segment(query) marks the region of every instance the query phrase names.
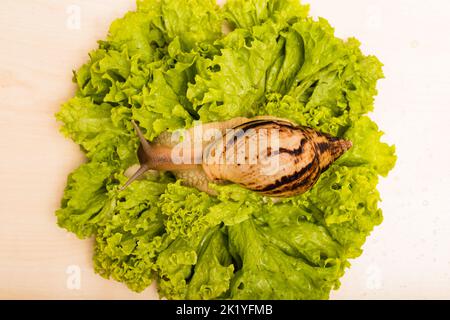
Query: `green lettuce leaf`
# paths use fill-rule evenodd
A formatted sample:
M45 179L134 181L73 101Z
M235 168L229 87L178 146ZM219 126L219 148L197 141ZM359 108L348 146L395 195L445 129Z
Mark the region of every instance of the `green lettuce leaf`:
M158 289L160 296L172 299L185 299L188 289L188 280L192 275L192 270L198 260L198 250L204 235L196 235L188 238L184 237L180 237L174 240L168 245L166 249L159 254L156 263L156 269L158 276Z
M90 97L77 97L73 98L63 105L56 116L58 120L62 121L64 124L61 129L62 133L70 137L82 147L89 159L100 162L111 163L125 168L137 161L136 150L138 142L130 122L131 114L131 110L124 107L114 107L107 103L95 104Z
M361 248L364 243L366 238L377 224L378 226L383 219L381 210L378 207L380 196L376 188L378 181L378 176L375 170L369 167L360 166L356 167L339 166L335 165L323 174L317 184L310 192L303 195L299 198L307 200L298 202L298 204L311 212L321 225L325 226L334 239L345 248L345 257L354 258L358 256L362 253Z
M236 28L240 28L249 29L254 26L260 25L269 20L285 24L292 23L308 16L309 6L300 4L300 1L294 0L250 0L246 1L238 0L228 0L225 4L224 13L225 11L225 18Z
M368 165L373 167L379 175L386 176L392 170L396 162L395 147L381 142L381 138L384 132L379 131L378 126L368 117L365 116L360 118L352 124L352 127L346 132L345 137L352 141L355 146L341 158L340 162L350 167Z
M169 299L327 299L352 259L360 256L365 239L383 219L379 204L378 177L387 175L396 163L395 148L381 141L383 133L367 115L374 107L377 80L383 78L382 65L376 57L363 55L357 39L340 40L325 19L308 18L308 7L295 0L230 0L221 8L212 0L137 0L137 10L113 22L106 38L89 55L89 60L73 74L77 89L75 96L62 106L56 117L62 123L61 132L79 144L88 161L69 175L60 208L56 213L58 224L81 238L95 237L94 268L99 275L125 283L132 290L141 292L156 279L160 296ZM252 117L256 115L269 115L287 118L299 124L351 140L354 146L324 173L314 187L303 195L275 201L235 185L210 185L218 194L213 196L184 185L170 173L149 173L122 191L118 188L125 183L129 167L138 163L137 152L138 140L131 124L132 119L137 120L147 139L151 141L164 132L191 127L196 119L205 122L224 120L240 116Z
M254 106L264 100L265 92L266 72L276 58L277 36L274 27L270 24L256 27L253 33L243 29L237 29L226 36L220 41L221 53L202 65L204 69L195 78L195 84L189 85L187 96L198 112L202 121L207 122L228 119L239 116L246 116L250 117L255 114Z
M207 229L214 225L208 215L208 210L216 201L214 198L203 192L198 191L197 189L183 186L180 185L180 180L177 183L169 185L167 191L161 196L160 205L163 212L166 217L165 222L166 231L170 237L174 239L179 236L188 237L192 237L195 235L203 234ZM215 221L215 223L220 223L220 221Z
M289 255L281 248L273 244L252 220L248 220L242 223L228 228L231 253L238 264L238 268L231 285L231 298L236 299L327 299L331 288L338 287L339 283L338 279L343 273L342 266L338 264L326 266L315 266L302 259L301 255Z
M109 219L96 232L96 244L94 258L94 265L95 271L105 278L111 278L126 283L130 289L140 292L150 285L154 278L153 271L157 255L164 246L164 220L158 202L160 195L164 193L168 181L163 179L148 178L134 183L122 192L112 191L110 197L113 204L109 214Z
M234 268L231 257L228 251L227 246L226 234L218 227L214 227L201 234L199 234L189 237L180 237L176 239L169 245L167 249L160 254L157 261L158 280L159 290L161 296L173 299L209 299L226 298L229 288Z
M56 214L58 221L58 225L74 233L81 238L91 237L96 231L99 226L106 222L111 210L111 204L108 192L108 184L113 178L113 176L117 169L105 163L99 162L90 162L81 166L69 175L63 198L61 202L61 208L57 210Z
M189 283L186 295L187 299L211 299L226 298L230 286L230 282L234 275L234 267L232 258L227 248L227 236L221 229L214 228L204 239L200 250L198 254L198 260L195 266L193 275Z
M211 45L215 40L221 36L222 19L219 7L214 0L192 0L176 1L170 0L154 1L138 0L138 9L145 16L155 17L152 21L152 25L162 32L168 42L178 38L182 45L183 51L195 50L205 46Z
M148 87L143 88L141 97L142 103L141 107L137 108L133 108L133 118L139 121L141 127L146 129L145 136L150 140L152 140L164 131L173 131L177 129L191 125L193 118L183 106L182 101L177 94L169 84L166 78L166 72L159 70L154 71L152 84ZM182 73L178 73L182 77Z

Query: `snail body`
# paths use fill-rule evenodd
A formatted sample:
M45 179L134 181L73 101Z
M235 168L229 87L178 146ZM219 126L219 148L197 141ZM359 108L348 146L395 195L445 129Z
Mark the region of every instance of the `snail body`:
M133 122L141 143L138 152L138 156L141 166L125 185L125 187L148 170L171 171L186 184L212 194L216 193L208 187L209 182L220 183L231 182L266 196L277 198L294 196L303 193L312 188L319 178L321 173L327 170L330 165L347 151L352 145L350 141L330 136L307 127L298 126L288 120L271 117L257 117L252 119L244 118L237 118L222 122L209 123L203 126L203 131L215 129L214 139L206 139L201 141L200 148L196 148L191 144L185 144L183 151L189 151L187 161L181 162L174 157L174 152L179 145L169 140L170 134L165 132L151 144L144 137L138 126ZM187 131L188 136L194 136L195 127Z

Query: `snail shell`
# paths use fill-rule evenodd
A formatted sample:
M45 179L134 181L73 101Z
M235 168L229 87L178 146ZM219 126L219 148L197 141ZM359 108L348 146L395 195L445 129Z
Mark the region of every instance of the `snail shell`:
M271 117L258 117L253 119L243 118L237 118L222 122L211 123L204 125L203 129L213 128L220 131L221 137L211 142L203 141L201 154L193 152L193 158L201 158L201 164L174 164L170 159L170 153L175 144L170 141L170 133L164 133L153 143L148 143L143 136L138 127L134 124L141 141L141 146L137 152L142 166L124 187L148 169L171 171L186 184L212 194L216 193L208 187L209 182L220 183L231 182L264 195L276 198L281 197L287 197L301 194L312 188L323 172L352 146L351 142L322 133L310 128L298 126L288 120ZM233 129L232 135L226 130ZM193 129L187 132L191 134Z
M317 181L320 175L324 171L351 146L351 142L323 134L312 129L297 126L288 121L270 118L271 119L257 119L246 122L233 129L242 130L240 135L234 136L226 140L226 136L209 146L203 168L209 180L214 181L224 180L238 184L250 190L272 197L287 197L303 193L310 189ZM245 150L249 150L247 145L255 136L262 137L267 132L278 132L278 144L275 148L268 142L266 148L259 148L256 153L256 163L226 164L234 162L228 160L234 156L234 152L228 152L223 146ZM217 154L221 152L220 156L223 160L219 163L209 164L207 160ZM251 134L247 134L244 134L252 130ZM261 130L264 134L260 134Z

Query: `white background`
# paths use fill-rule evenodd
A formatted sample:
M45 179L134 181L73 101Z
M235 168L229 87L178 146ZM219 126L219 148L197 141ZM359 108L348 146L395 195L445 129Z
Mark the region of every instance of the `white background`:
M90 240L81 241L55 225L54 210L58 207L67 174L84 160L77 146L59 134L52 114L75 92L70 73L86 60L88 51L96 47L96 40L104 38L110 22L134 7L134 1L86 0L2 0L0 10L0 203L0 298L156 298L153 286L140 295L131 292L121 284L103 279L94 274L91 260L92 244ZM384 223L374 231L364 247L364 254L353 262L343 279L341 289L331 295L335 299L413 299L450 298L450 168L450 35L450 2L445 0L377 0L310 0L313 16L324 16L335 28L339 37L355 36L362 42L364 53L374 54L383 62L386 79L380 82L375 114L371 115L386 133L384 140L397 146L398 164L388 178L381 181L380 188L385 219ZM80 9L81 23L77 29L67 19L73 11L71 5ZM70 276L79 271L80 281L70 284Z

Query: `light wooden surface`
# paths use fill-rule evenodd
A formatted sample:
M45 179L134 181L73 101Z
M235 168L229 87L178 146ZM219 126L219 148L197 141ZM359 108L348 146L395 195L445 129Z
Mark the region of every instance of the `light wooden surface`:
M83 155L75 144L61 136L53 116L61 104L73 94L72 71L86 61L88 51L95 48L97 40L105 37L110 22L134 7L134 0L2 0L0 7L0 275L0 298L71 299L157 298L153 287L140 294L131 293L124 285L94 275L91 259L93 246L90 240L82 241L56 226L54 212L58 208L67 175L83 161ZM354 35L360 39L366 52L378 55L385 64L386 79L380 83L380 93L374 118L387 133L386 140L398 145L399 163L389 178L380 184L386 221L367 242L364 255L353 262L353 266L345 275L341 289L331 296L337 299L358 298L450 298L450 212L448 202L450 172L449 115L449 60L450 54L448 13L450 8L448 1L384 0L377 1L345 0L311 0L313 13L326 17L342 37ZM78 289L71 287L70 276L74 266L82 271ZM81 13L80 28L76 29L69 19L76 9Z

